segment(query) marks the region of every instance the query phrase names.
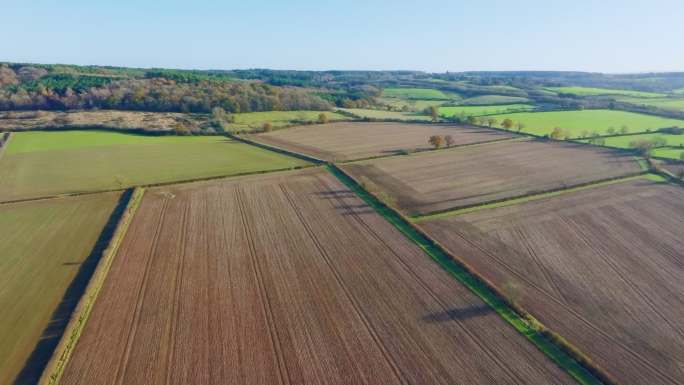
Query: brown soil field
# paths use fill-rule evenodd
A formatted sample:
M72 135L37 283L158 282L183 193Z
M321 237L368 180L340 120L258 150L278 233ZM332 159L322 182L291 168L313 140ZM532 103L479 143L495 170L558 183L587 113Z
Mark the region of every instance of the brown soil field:
M367 158L377 156L396 154L403 150L408 151L425 150L431 148L427 141L431 135L451 135L456 145L473 144L512 137L514 135L495 130L454 125L390 123L340 122L330 124L305 126L290 128L257 135L252 138L258 141L330 161L342 161Z
M631 182L624 182L506 207L482 210L419 224L431 236L498 286L547 326L567 339L623 384L684 384L684 239L684 188L637 178Z
M640 172L640 167L633 157L612 150L562 142L529 140L494 143L481 146L420 154L412 156L365 161L342 166L358 178L369 180L393 199L397 207L411 215L424 214L552 190L585 183Z
M67 112L45 111L12 111L0 112L0 131L7 130L23 130L58 127L63 128L115 128L123 131L135 129L153 132L162 132L171 131L179 122L190 128L196 128L206 122L207 118L200 114L166 113L133 111L103 110L95 110L93 111L71 111Z
M573 380L476 297L430 259L335 178L320 168L261 176L149 189L130 227L60 384L339 384L570 384Z

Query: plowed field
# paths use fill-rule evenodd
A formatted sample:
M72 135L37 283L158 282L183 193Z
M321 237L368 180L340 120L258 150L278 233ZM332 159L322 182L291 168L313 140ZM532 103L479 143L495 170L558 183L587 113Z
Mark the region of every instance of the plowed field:
M305 126L281 130L259 135L255 137L258 141L299 152L330 161L341 161L366 158L376 156L395 154L403 150L430 149L428 138L433 135L451 135L455 145L477 143L512 137L513 135L494 130L450 125L413 124L395 123L372 123L342 122L323 125L317 125Z
M640 179L502 208L484 210L420 224L433 237L501 288L549 327L561 334L624 384L684 384L684 244L684 190L680 187Z
M309 170L148 190L121 247L62 380L61 385L90 384L398 384L570 384L572 380L481 301L440 268L329 173Z

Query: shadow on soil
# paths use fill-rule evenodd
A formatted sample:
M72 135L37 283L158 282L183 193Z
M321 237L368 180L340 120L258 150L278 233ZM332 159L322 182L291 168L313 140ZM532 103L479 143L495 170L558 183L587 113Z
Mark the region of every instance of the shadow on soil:
M434 323L438 323L447 322L455 320L462 320L485 315L493 312L492 308L486 305L478 305L476 306L472 306L465 308L450 309L443 312L430 314L423 317L423 322Z
M21 371L14 380L13 385L32 385L37 384L45 367L50 359L65 330L70 318L86 288L88 283L112 237L133 193L133 189L128 189L122 195L104 227L91 252L82 263L76 275L66 291L61 301L53 313L36 346ZM73 262L68 262L64 265L76 264Z

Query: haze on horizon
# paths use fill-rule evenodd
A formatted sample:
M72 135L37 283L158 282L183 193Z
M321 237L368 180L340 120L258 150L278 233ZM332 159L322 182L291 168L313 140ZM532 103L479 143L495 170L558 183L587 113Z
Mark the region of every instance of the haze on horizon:
M570 2L531 0L516 1L490 0L460 2L432 0L422 4L405 0L392 1L358 0L322 2L309 0L280 2L272 0L238 1L199 0L194 2L139 0L100 1L72 0L30 0L19 2L5 2L2 6L3 21L0 25L0 61L194 69L264 68L310 70L420 70L429 72L519 70L566 70L617 73L638 72L684 71L684 51L680 49L684 26L680 19L684 12L684 3L676 0L656 0L649 2L608 0L600 2L581 0Z

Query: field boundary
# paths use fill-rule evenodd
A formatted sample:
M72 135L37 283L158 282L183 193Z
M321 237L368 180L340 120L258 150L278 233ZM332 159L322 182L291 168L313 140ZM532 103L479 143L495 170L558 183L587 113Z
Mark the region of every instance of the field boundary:
M303 160L311 162L317 165L325 164L327 161L305 154L286 149L257 141L250 138L249 139L238 135L227 133L226 136L230 138L241 142L246 144L255 146L264 149L297 158Z
M44 370L38 383L40 385L54 385L58 384L65 368L91 312L100 290L102 288L117 252L145 192L144 188L138 188L130 189L129 199L123 212L119 218L112 236L107 247L103 252L95 270L89 281L87 286L76 307L56 349Z
M5 201L0 201L0 205L22 203L27 202L38 201L96 194L111 192L118 192L138 188L144 188L159 187L173 185L179 185L198 182L241 177L246 176L273 173L295 170L310 168L320 166L315 163L310 165L305 165L266 170L262 170L223 175L195 178L164 182L134 185L128 187L93 191L84 191L52 195L18 199Z
M643 170L638 173L630 174L615 177L607 178L559 188L538 192L534 192L513 197L500 199L458 207L436 211L420 215L409 216L410 221L415 223L442 218L460 215L486 209L502 207L533 201L565 194L612 184L620 183L644 177L650 173L649 169Z
M328 164L328 170L344 184L423 251L456 279L468 288L555 363L581 384L618 384L614 379L587 356L561 336L547 328L513 301L509 299L497 287L462 260L449 252L446 248L431 238L419 227L412 223L400 212L382 202L372 192L366 191L356 179L334 164Z

